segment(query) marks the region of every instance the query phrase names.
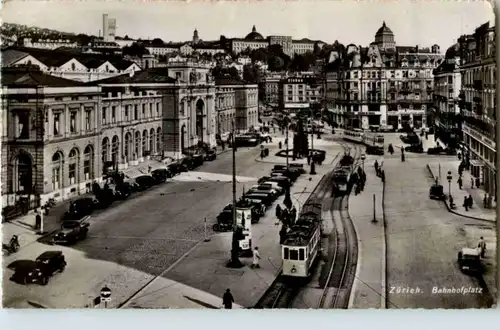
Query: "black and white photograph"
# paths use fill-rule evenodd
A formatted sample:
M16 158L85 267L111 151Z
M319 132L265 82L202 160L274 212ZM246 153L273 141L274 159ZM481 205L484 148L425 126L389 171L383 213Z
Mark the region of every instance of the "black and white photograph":
M196 1L62 1L10 0L2 2L1 47L1 129L2 307L8 309L340 309L488 309L496 306L499 276L497 251L496 40L494 5L486 1Z

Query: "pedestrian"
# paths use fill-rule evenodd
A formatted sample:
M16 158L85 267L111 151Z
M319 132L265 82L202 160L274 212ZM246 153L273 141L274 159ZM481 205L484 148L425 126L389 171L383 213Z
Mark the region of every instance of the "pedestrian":
M280 220L281 220L282 212L281 208L279 204L277 204L276 209L276 217Z
M404 162L405 162L405 158L404 151L401 155L401 161Z
M469 206L468 204L468 200L467 196L464 196L464 200L463 205L466 211L468 211L468 206Z
M379 165L377 160L375 160L374 167L376 171L377 173L378 171L378 169Z
M462 179L460 176L457 181L458 185L459 185L459 189L462 189L462 183L463 185Z
M486 244L483 237L481 235L478 245L479 250L480 248L480 254L481 258L484 258L486 249Z
M282 143L280 140L278 144L279 149L283 148L282 147Z
M471 185L471 189L475 188L474 187L474 179L472 176L470 180Z
M41 228L41 227L42 218L40 213L36 208L35 210L35 229L38 230Z
M469 209L472 209L473 203L473 199L471 195L470 194L467 198L468 201L468 205Z
M290 222L292 226L295 223L297 215L297 211L295 207L296 206L293 206L290 212Z
M453 197L450 195L449 198L449 206L452 210L453 209L455 208L454 201Z
M381 176L380 176L383 183L385 182L385 172L383 169L381 172Z
M283 244L286 239L287 232L287 228L286 226L282 226L279 233L280 237L280 244Z
M221 141L221 146L223 152L225 149L225 145L224 141Z
M232 305L234 301L234 297L233 297L229 288L228 288L224 294L222 300L223 300L223 304L225 309L232 309Z
M255 247L253 251L253 262L251 266L251 268L260 268L259 261L261 258L258 249L258 247Z

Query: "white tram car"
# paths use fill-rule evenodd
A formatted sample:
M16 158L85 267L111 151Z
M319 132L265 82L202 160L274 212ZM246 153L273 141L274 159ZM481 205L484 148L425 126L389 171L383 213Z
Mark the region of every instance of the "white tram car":
M343 139L347 141L359 143L363 143L364 131L361 129L355 128L353 129L345 129L343 135Z
M304 205L303 210L298 219L287 234L285 240L282 245L282 258L283 262L282 273L284 276L296 278L308 278L311 274L311 269L319 253L322 228L321 209L321 204L309 203Z
M343 139L347 141L363 144L367 146L371 146L384 147L384 135L364 131L361 129L355 128L353 129L348 129L344 130Z

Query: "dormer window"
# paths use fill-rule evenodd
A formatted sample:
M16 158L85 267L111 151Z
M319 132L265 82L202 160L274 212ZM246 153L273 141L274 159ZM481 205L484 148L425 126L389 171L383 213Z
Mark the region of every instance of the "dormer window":
M76 66L75 63L72 63L71 66L71 70L74 71L76 70Z

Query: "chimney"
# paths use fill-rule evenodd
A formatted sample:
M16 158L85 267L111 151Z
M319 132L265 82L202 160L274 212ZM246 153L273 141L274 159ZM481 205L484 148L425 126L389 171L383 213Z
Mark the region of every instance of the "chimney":
M419 54L419 47L417 44L415 48L417 54L418 52Z

